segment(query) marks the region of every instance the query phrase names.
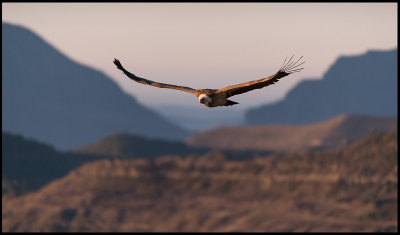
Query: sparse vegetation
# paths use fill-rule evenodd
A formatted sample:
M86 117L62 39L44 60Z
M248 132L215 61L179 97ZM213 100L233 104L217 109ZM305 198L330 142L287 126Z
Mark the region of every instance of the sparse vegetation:
M127 159L101 160L85 164L64 177L49 184L38 192L15 198L3 198L3 231L132 231L136 232L151 231L252 231L257 232L280 231L307 232L372 232L377 231L396 232L398 227L397 222L397 132L385 133L374 132L364 139L346 147L332 150L273 155L239 160L233 160L218 151L210 152L201 156L181 156L173 155L156 158L152 160L136 159Z

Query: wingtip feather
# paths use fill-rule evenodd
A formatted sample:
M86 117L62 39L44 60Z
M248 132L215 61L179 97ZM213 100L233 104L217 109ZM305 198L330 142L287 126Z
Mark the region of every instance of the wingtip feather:
M292 62L292 58L295 56L293 54L287 63L286 64L286 58L283 65L279 71L279 72L283 72L288 74L301 71L301 70L305 68L297 68L300 66L304 64L305 62L306 61L302 61L300 64L299 62L303 57L302 55L297 61L293 60Z
M118 69L123 70L124 70L124 69L121 64L119 60L115 58L114 59L113 63L117 66Z

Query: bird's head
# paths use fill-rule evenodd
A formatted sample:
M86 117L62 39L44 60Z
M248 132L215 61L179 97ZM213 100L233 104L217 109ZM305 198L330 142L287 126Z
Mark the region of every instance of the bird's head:
M212 100L210 96L209 98L209 96L205 94L201 94L198 98L200 103L207 106L207 105L211 103Z

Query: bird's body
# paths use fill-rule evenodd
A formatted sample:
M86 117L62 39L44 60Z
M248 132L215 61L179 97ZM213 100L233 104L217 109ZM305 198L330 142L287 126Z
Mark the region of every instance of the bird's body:
M239 104L235 102L227 99L226 95L223 93L218 93L216 89L200 89L202 90L197 90L196 95L198 98L200 103L208 107L228 106L232 105Z
M264 87L275 83L281 78L286 76L294 72L298 72L304 68L297 68L305 62L298 64L298 63L302 57L299 58L296 62L292 61L293 55L286 64L286 59L281 68L277 73L271 76L258 80L248 82L236 85L230 86L220 89L195 89L187 87L161 83L156 82L142 78L138 77L124 69L118 59L114 59L114 64L122 71L131 79L137 82L142 84L154 86L160 88L166 88L179 90L191 93L197 96L200 103L208 107L213 108L211 107L228 106L238 104L237 102L232 101L228 99L229 97L247 92L255 89L259 89Z

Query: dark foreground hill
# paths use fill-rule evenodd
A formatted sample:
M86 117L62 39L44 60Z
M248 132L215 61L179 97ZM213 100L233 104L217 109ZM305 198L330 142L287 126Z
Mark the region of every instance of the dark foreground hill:
M151 159L166 155L200 155L210 151L210 148L206 147L200 147L190 146L185 143L178 141L155 138L148 138L131 134L123 133L115 133L115 134L105 137L90 144L71 151L73 153L94 155L99 156L103 156L109 158L119 158L123 159L128 158L136 158ZM263 149L259 150L254 150L226 149L221 151L230 159L244 159L253 157L255 155L264 155L272 153L271 151Z
M397 133L379 133L373 132L366 138L347 147L333 150L296 154L290 154L239 161L227 160L223 153L211 152L201 157L166 156L152 160L135 159L131 160L101 160L86 164L62 178L51 183L39 191L19 198L2 198L2 232L37 231L137 231L253 231L336 232L389 231L394 232L398 230L397 215L398 158Z
M207 149L191 147L181 142L169 140L154 139L128 134L114 134L91 144L73 151L63 152L57 150L50 145L18 135L7 133L2 133L2 172L3 194L15 194L17 195L36 190L53 180L64 176L73 169L87 162L102 159L109 159L116 158L129 159L136 158L149 159L164 155L175 154L185 155L206 153Z
M114 158L125 159L141 158L142 159L152 159L160 156L173 154L180 155L196 155L203 154L210 151L206 148L191 147L182 142L152 138L148 138L130 134L123 133L110 135L91 144L72 151L63 152L55 149L50 145L18 135L7 133L2 133L2 181L3 195L19 195L27 192L36 190L53 180L64 176L74 168L79 166L87 162L102 159L110 159ZM240 159L252 157L255 153L264 154L268 151L223 151L231 159Z
M225 149L246 150L268 150L282 152L304 151L304 150L342 147L357 140L360 140L373 130L382 131L393 131L397 129L397 118L383 117L375 117L359 115L339 115L339 116L318 123L306 125L264 125L252 126L230 127L222 127L207 131L201 132L189 137L186 141L190 146Z
M7 132L16 133L48 143L62 150L69 149L90 143L98 139L116 132L128 132L150 137L158 137L170 139L182 139L187 136L188 132L168 121L155 112L141 105L133 98L125 93L108 77L104 73L71 60L34 33L25 28L9 24L2 23L2 130ZM112 62L113 57L110 57L110 66L114 66Z
M289 92L283 100L276 103L250 109L246 114L245 120L246 124L305 124L319 122L341 114L352 113L364 115L381 116L397 116L398 80L398 49L387 51L370 51L365 54L357 56L342 56L332 65L324 75L321 80L307 80L302 82Z
M126 158L144 158L148 159L158 157L158 156L174 154L183 155L200 153L204 153L206 149L191 147L182 142L155 138L148 138L131 134L123 133L117 133L96 141L88 145L76 149L72 152L86 154L93 154L111 157Z
M52 146L35 140L24 138L23 136L6 133L2 133L2 195L14 194L18 195L31 191L36 190L53 180L64 176L71 170L81 165L86 162L97 160L105 158L104 156L95 156L87 154L76 154L56 151Z

